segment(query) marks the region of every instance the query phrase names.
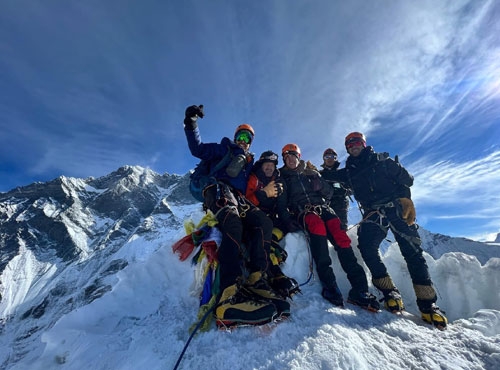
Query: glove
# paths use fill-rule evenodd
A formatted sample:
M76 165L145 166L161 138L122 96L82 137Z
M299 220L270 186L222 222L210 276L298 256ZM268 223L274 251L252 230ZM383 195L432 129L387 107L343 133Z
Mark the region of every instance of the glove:
M399 201L402 207L402 219L410 226L414 224L416 219L416 212L413 201L409 198L399 198Z
M199 106L193 105L186 108L185 115L184 124L185 124L187 128L189 128L193 130L197 127L197 123L196 123L198 118L204 118L203 105L200 104Z
M203 118L204 116L203 110L203 106L201 103L199 106L193 105L186 108L185 114L186 118L190 118L194 117L196 118L198 117Z
M285 222L288 232L293 232L300 231L301 229L299 222L293 219L291 219Z
M319 177L320 175L318 171L314 165L312 163L308 162L310 164L309 166L306 162L306 168L305 168L303 173L307 176L312 177Z
M278 197L283 194L284 188L284 187L283 183L281 179L277 179L279 180L275 181L275 184L277 191L278 194L277 195Z
M317 167L308 160L306 163L306 167L307 169L311 169L317 171L318 171Z
M265 192L267 197L270 198L274 198L278 196L278 190L277 185L274 180L272 181L262 189Z

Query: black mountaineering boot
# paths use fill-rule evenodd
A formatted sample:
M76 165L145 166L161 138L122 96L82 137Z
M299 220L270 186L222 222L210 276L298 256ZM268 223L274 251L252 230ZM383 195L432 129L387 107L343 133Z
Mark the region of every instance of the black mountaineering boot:
M296 280L285 275L281 274L282 275L276 275L270 279L270 284L272 289L277 293L283 297L288 298L292 298L296 294L301 292L299 285Z
M298 284L296 280L287 276L282 272L281 268L277 265L273 265L269 271L268 280L271 287L275 292L285 298L292 298L293 295L301 292Z
M256 300L261 300L265 302L270 302L275 306L278 313L278 317L284 316L285 317L290 315L290 303L286 301L286 299L276 294L272 288L271 288L266 280L266 276L259 271L250 274L245 284L245 289L251 292L255 296Z
M324 298L334 305L340 307L344 307L343 297L337 285L335 284L336 285L330 288L323 288L321 295Z
M380 307L379 303L374 295L367 292L360 292L352 289L349 293L348 300L349 303L359 306L367 310L374 312L378 312Z

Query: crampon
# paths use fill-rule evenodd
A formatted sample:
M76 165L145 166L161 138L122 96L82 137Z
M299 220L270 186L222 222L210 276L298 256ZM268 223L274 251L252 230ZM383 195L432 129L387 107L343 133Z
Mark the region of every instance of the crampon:
M272 319L259 322L252 322L234 321L220 320L216 320L216 324L219 331L231 333L236 330L242 328L254 328L263 333L269 332L275 328L279 323L289 320L289 316L285 315L281 315L283 316L276 317Z
M373 312L380 312L380 305L375 296L367 292L357 293L359 294L351 293L350 292L347 302L354 305L358 306L368 311Z

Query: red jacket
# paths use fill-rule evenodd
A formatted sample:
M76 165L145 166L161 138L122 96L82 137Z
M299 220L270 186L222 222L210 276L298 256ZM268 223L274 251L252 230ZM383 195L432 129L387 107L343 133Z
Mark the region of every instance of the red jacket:
M264 190L261 190L272 181L277 179L279 172L276 170L273 175L273 176L269 178L265 176L260 167L259 167L250 173L245 196L248 200L265 212L269 214L271 213L275 213L276 203L277 198L268 198Z

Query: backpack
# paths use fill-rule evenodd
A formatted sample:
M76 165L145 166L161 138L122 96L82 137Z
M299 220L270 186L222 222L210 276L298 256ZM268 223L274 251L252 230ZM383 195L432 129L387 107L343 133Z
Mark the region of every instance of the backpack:
M201 160L195 168L193 173L190 176L190 181L189 188L190 192L195 199L201 202L205 201L204 200L203 195L203 190L208 186L217 183L217 179L214 177L215 173L225 166L231 161L232 157L232 152L228 146L228 150L222 159L221 158L218 162L214 160Z

